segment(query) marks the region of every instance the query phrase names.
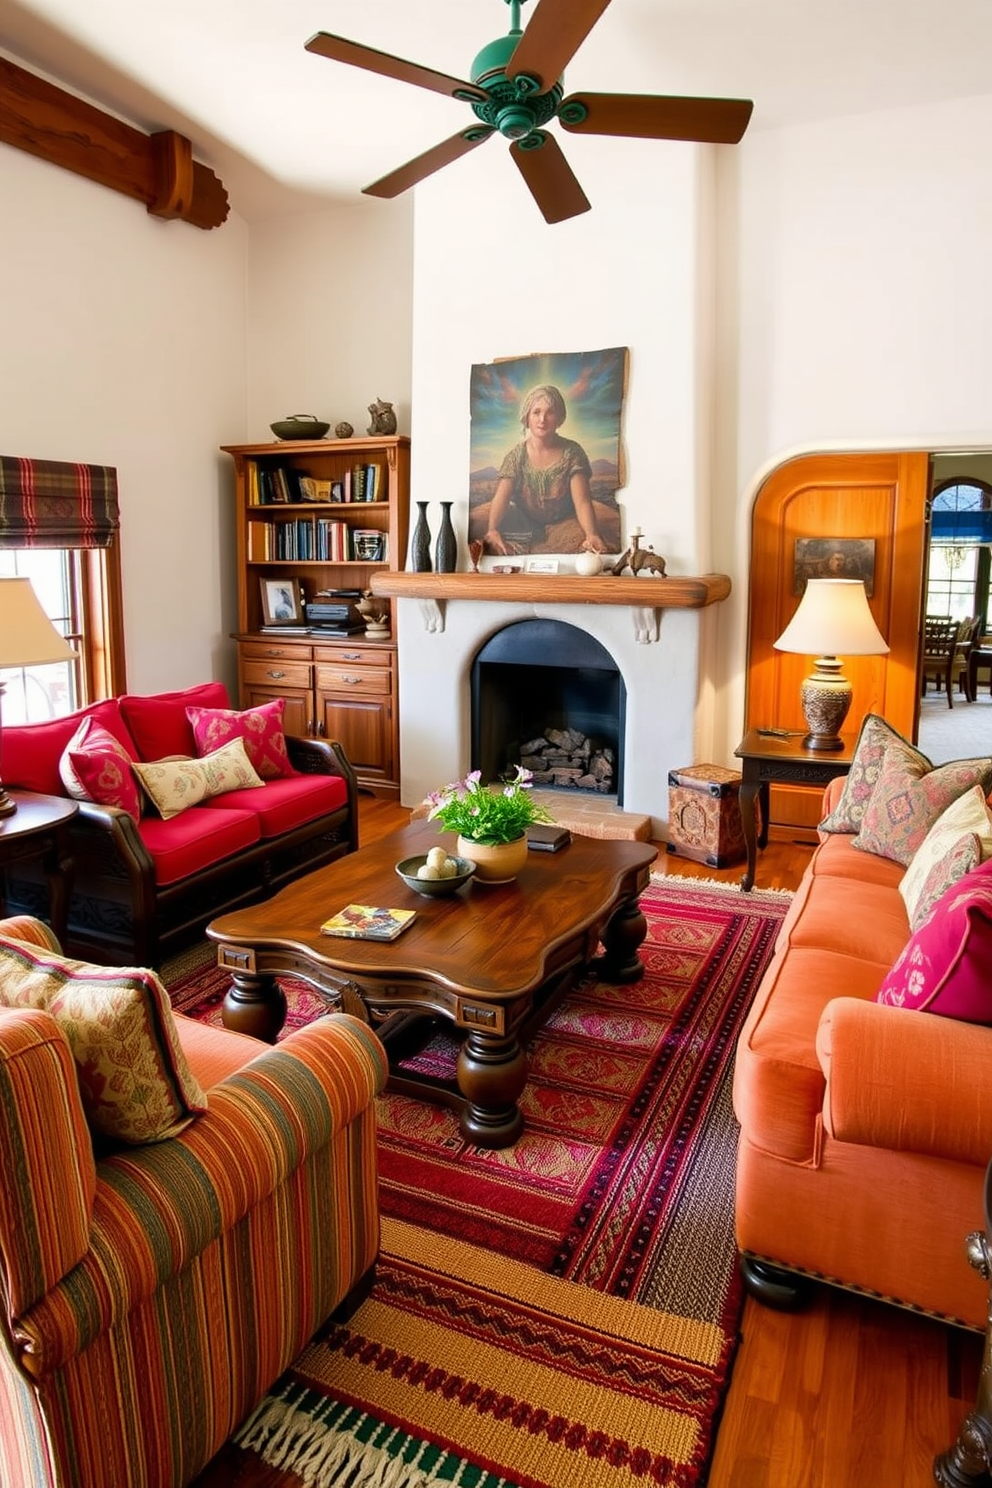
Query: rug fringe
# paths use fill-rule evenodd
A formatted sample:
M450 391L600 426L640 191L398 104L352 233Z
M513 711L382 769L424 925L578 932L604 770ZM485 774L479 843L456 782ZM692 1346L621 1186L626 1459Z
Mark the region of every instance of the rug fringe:
M417 1441L399 1428L387 1428L363 1411L348 1410L344 1420L330 1421L326 1417L343 1409L330 1397L312 1409L301 1408L287 1399L266 1398L244 1424L233 1439L241 1448L255 1452L268 1466L295 1474L309 1488L328 1488L332 1485L347 1484L347 1488L438 1488L455 1488L466 1465L462 1460L453 1479L449 1454L445 1453L426 1471L418 1461L432 1447L423 1441L409 1460L403 1455L403 1443ZM378 1434L379 1440L361 1440L362 1430Z
M747 902L759 902L762 895L772 896L777 899L793 899L793 890L774 888L755 888L745 894L737 883L711 878L651 873L651 883L666 888L674 887L687 889L702 888L719 890L741 897Z

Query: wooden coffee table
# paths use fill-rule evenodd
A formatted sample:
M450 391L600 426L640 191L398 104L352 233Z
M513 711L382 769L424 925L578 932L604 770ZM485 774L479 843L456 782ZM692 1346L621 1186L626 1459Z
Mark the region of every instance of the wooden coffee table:
M224 1025L273 1042L285 1020L286 1004L276 976L297 976L324 992L338 1009L355 1014L375 1026L390 1053L392 1088L411 1089L459 1109L462 1134L477 1146L498 1147L513 1144L524 1126L518 1103L528 1073L521 1042L580 973L594 964L602 980L630 983L644 974L638 951L647 929L638 901L657 854L651 843L576 838L559 853L532 852L516 881L487 886L472 880L450 898L428 898L415 893L395 874L395 863L446 841L433 824L422 820L300 879L265 902L221 916L207 927L207 935L218 944L218 963L231 972L232 984L223 1006ZM443 1020L465 1034L458 1057L456 1086L397 1075L394 1064L409 1048L412 1023ZM323 936L319 924L350 902L417 910L415 922L391 943Z

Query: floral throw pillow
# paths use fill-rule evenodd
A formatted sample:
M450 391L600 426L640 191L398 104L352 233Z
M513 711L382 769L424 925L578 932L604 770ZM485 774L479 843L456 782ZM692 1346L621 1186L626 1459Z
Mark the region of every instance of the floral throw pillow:
M861 827L852 845L859 850L873 853L908 866L933 825L951 803L978 784L986 794L992 784L992 758L952 762L924 771L916 761L907 761L897 752L887 752L875 787L864 810Z
M976 785L952 802L930 829L899 883L899 891L905 903L912 929L916 930L929 913L937 897L967 872L992 855L992 815L981 787Z
M70 959L47 949L7 936L0 939L0 1006L45 1009L57 1021L76 1061L83 1108L92 1132L102 1137L133 1145L160 1141L177 1133L208 1106L206 1095L190 1070L177 1033L168 994L153 971L130 968L102 968Z
M992 984L987 971L992 962L992 859L970 872L938 900L926 922L915 932L880 987L875 1000L882 1004L941 1015L980 1024L992 1024Z
M88 716L82 722L63 752L59 762L59 774L67 793L74 799L120 808L137 820L141 809L140 793L132 772L132 759L123 745L106 728Z
M878 781L884 759L890 752L903 760L907 765L920 764L920 774L931 768L931 761L878 715L868 714L862 725L853 760L840 799L833 811L819 823L819 830L828 833L857 833L861 826L866 806Z
M220 749L200 759L180 758L147 763L134 762L133 768L148 796L164 820L168 820L208 798L241 789L264 787L264 782L249 763L243 739L235 739Z
M189 706L185 711L192 726L198 755L204 756L236 738L244 739L249 760L263 781L297 774L289 760L283 722L285 700L280 698L251 709L240 711Z

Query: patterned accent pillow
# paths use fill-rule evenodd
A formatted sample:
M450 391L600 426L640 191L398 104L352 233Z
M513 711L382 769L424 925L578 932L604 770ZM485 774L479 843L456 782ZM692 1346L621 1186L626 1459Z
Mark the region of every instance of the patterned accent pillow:
M249 761L263 780L278 778L298 773L289 761L283 723L285 699L279 698L242 712L193 706L187 707L186 714L192 726L197 753L202 756L215 750L235 738L244 738Z
M223 747L200 759L161 760L153 763L134 762L132 767L153 804L166 821L208 798L241 789L264 787L265 782L259 777L248 759L243 739L235 739Z
M43 1008L57 1021L77 1064L82 1104L92 1131L99 1136L134 1145L160 1141L174 1135L207 1108L207 1098L188 1065L177 1034L168 993L153 971L131 968L102 968L83 963L13 938L0 936L0 1006Z
M870 714L865 717L859 736L854 757L841 797L836 806L819 824L819 830L828 833L857 833L861 826L865 809L878 780L883 761L891 750L909 765L919 762L921 774L932 767L930 760L878 715Z
M917 929L941 893L974 867L992 855L992 815L981 787L976 785L952 802L930 829L899 884L899 891L905 902L912 929Z
M131 767L133 762L125 747L102 724L87 716L72 736L59 761L59 774L67 793L74 799L121 808L137 821L141 812L141 798Z
M896 753L887 753L875 788L864 810L861 828L852 845L858 849L909 865L932 826L952 802L977 784L986 795L992 783L992 758L966 761L952 761L923 773L915 763L907 763Z
M874 1000L882 1004L937 1014L980 1024L992 1024L992 987L987 970L992 963L992 859L970 872L938 900L926 922L914 933L882 984Z

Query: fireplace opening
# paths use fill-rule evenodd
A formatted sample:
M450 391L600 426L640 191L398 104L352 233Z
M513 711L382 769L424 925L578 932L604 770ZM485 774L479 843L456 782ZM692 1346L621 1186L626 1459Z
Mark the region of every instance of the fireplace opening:
M485 782L498 779L520 763L534 771L536 785L549 789L576 790L611 796L622 806L623 784L623 750L626 692L621 673L609 652L596 640L577 627L556 620L536 619L511 623L492 636L477 652L471 668L471 729L472 769L479 769Z

